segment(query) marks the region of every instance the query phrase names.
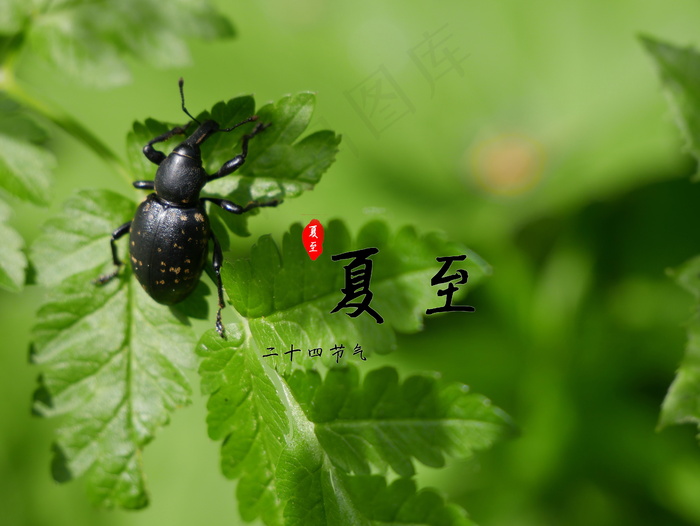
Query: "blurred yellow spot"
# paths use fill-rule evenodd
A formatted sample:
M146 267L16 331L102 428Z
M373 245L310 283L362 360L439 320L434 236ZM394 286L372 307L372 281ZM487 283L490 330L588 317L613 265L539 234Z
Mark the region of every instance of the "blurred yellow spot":
M543 153L540 144L528 136L512 133L493 136L475 143L468 153L467 160L469 167L469 171L477 184L489 193L508 196L520 195L532 189L541 180L543 161Z

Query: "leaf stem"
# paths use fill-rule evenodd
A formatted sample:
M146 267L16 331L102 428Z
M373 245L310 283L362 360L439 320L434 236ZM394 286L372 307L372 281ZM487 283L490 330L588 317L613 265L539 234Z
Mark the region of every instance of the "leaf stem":
M0 70L0 89L16 102L32 110L55 124L94 152L110 166L130 185L133 178L123 161L103 142L95 135L78 121L58 108L49 105L30 94L18 84L14 76L10 59Z

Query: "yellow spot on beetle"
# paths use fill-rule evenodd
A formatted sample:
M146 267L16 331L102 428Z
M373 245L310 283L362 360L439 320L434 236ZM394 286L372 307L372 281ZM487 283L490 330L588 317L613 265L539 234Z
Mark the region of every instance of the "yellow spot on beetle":
M205 221L204 217L201 213L197 212L194 216L196 221L200 222L204 222Z

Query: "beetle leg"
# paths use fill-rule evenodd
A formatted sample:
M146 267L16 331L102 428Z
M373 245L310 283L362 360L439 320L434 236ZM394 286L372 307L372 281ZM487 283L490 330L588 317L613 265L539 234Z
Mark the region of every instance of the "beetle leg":
M145 156L152 162L157 165L160 165L162 161L166 158L165 154L157 150L152 146L156 143L165 141L176 135L185 135L190 123L183 126L178 126L165 133L158 136L147 143L142 150Z
M138 180L140 181L135 181L131 184L136 188L138 189L149 190L154 190L154 181L142 180Z
M224 328L222 322L221 315L221 311L225 306L223 295L223 287L220 273L223 262L223 255L221 246L212 231L211 236L214 246L212 263L216 278L216 282L218 297L218 309L216 317L216 330L223 339L225 336Z
M268 123L269 124L258 123L250 133L243 136L241 148L241 153L230 160L224 163L217 173L208 177L207 182L211 181L230 174L237 170L244 163L248 153L248 143L250 139L264 130L272 124Z
M129 222L125 223L119 227L113 232L110 240L110 244L113 262L116 267L116 269L111 273L103 275L94 280L93 283L100 285L107 283L116 277L120 267L124 264L119 258L117 252L116 241L125 235L130 229L132 221Z
M237 205L231 201L223 199L211 197L202 197L201 200L211 202L221 207L225 211L236 214L242 214L252 209L260 207L274 207L281 203L282 199L277 199L265 202L253 201L244 206Z

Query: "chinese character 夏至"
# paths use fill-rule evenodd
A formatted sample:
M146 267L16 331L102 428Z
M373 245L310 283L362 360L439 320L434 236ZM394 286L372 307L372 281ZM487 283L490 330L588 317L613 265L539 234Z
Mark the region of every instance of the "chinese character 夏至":
M354 307L354 311L346 313L351 317L357 317L363 312L368 312L380 325L385 320L370 305L373 295L369 288L372 269L372 261L368 257L379 252L378 248L365 248L331 256L333 261L352 259L350 263L344 266L345 272L345 286L340 290L345 296L330 313L334 313L342 309Z
M313 219L304 229L302 233L302 242L311 260L315 261L320 256L323 251L324 230L322 224L317 219Z
M437 296L445 296L445 305L440 307L426 309L426 315L442 312L474 312L475 308L471 306L452 305L453 295L458 289L458 285L467 283L468 277L468 271L460 269L454 274L446 275L453 261L464 261L467 255L460 255L456 256L449 256L437 257L435 260L443 264L439 271L431 280L431 287L448 283L447 288L437 290Z

